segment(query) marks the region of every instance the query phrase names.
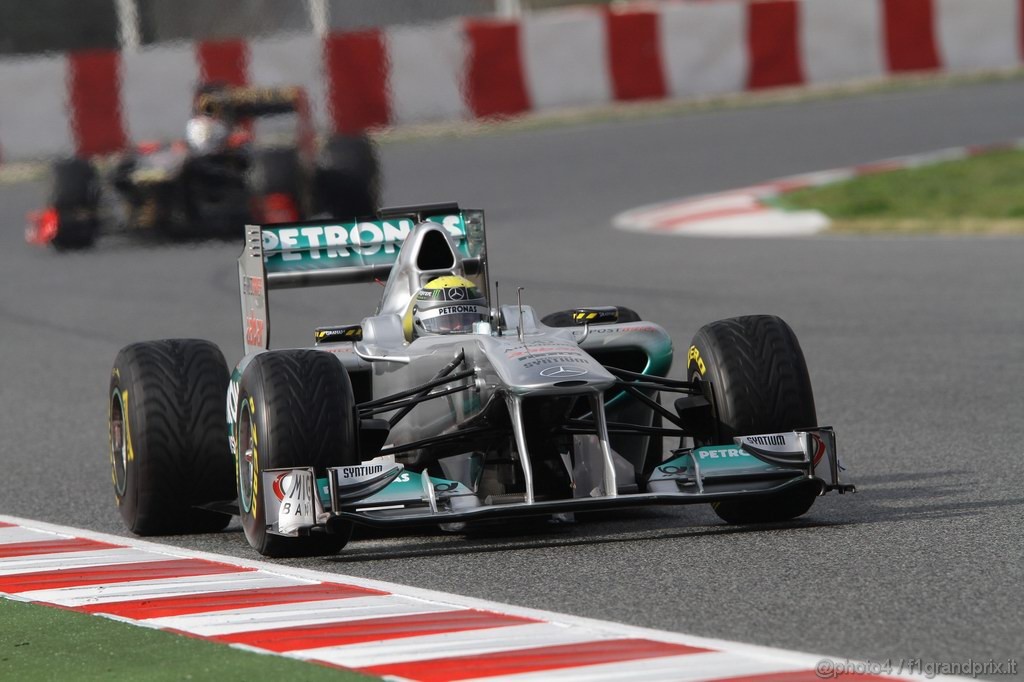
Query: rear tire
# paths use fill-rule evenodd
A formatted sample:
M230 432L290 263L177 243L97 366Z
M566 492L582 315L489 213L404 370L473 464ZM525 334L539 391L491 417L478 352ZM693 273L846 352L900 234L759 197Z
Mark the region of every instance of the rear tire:
M232 150L221 153L193 156L187 159L173 185L166 188L172 192L167 198L163 226L165 233L173 239L236 238L243 234L245 225L253 219L249 189L246 175L248 162L245 156Z
M345 369L331 354L313 350L282 350L258 354L245 370L241 379L236 420L237 481L243 528L249 544L262 555L274 557L314 556L336 554L347 542L351 533L351 524L332 525L332 533L316 533L308 536L288 537L267 533L266 511L262 495L262 472L266 469L313 466L317 475L322 475L325 467L359 464L355 404L351 384Z
M98 208L100 197L100 182L98 174L93 165L86 159L72 158L58 161L53 165L52 174L51 205L56 209L58 217L58 231L51 243L56 250L61 251L82 249L90 247L94 244L99 232Z
M701 328L694 337L688 355L687 376L694 381L710 381L717 415L712 421L716 431L695 439L697 445L731 444L735 436L783 432L816 426L816 413L811 385L804 357L795 334L781 318L764 315L752 315L713 322ZM798 517L808 511L819 492L817 486L809 484L779 494L716 502L712 506L717 515L728 523L739 524L783 521Z
M251 172L251 185L253 191L262 203L269 195L285 195L290 199L297 215L294 219L301 220L305 217L308 200L308 181L297 150L288 146L255 150ZM265 217L260 218L267 222L280 222L280 220L269 220Z
M313 192L313 213L340 219L374 215L379 205L380 183L380 173L376 150L372 141L364 135L354 136L334 135L324 146L320 153L315 172Z
M232 499L234 482L224 409L229 374L223 355L215 345L203 340L182 339L135 343L121 350L115 361L110 383L109 412L112 477L119 511L129 530L140 535L155 535L220 531L230 522L231 515L196 508L196 505Z

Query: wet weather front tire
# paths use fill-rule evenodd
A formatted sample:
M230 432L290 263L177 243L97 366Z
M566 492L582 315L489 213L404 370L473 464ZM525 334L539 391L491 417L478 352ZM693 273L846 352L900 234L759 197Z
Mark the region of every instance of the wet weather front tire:
M289 537L267 533L262 477L263 470L292 467L314 467L317 476L323 476L325 467L359 464L355 404L351 384L345 368L331 354L313 350L281 350L258 354L245 370L241 379L236 419L237 481L243 527L249 544L262 555L276 557L316 556L334 554L341 550L350 538L351 524L332 525L332 533L313 533L307 536Z
M716 431L697 439L697 445L731 444L735 436L783 432L816 426L816 414L813 394L804 356L796 337L789 325L780 318L766 315L752 315L718 321L704 326L694 336L688 355L687 376L693 381L710 381L717 415L713 421ZM811 508L819 489L812 483L779 494L716 502L712 506L717 515L728 523L739 524L786 521L802 515Z
M111 470L117 506L129 530L143 536L221 531L230 521L231 515L197 508L196 505L232 499L234 479L224 409L229 374L222 353L214 344L193 338L136 343L121 349L114 363L108 396Z

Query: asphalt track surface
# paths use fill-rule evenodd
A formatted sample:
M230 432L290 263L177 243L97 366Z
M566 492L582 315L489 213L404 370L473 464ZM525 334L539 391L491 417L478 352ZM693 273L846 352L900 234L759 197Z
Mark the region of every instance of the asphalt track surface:
M464 536L439 532L362 536L336 557L288 563L591 617L733 640L861 659L1004 660L1024 654L1024 302L1024 239L818 237L780 240L689 239L619 232L610 227L611 216L632 206L810 171L961 144L989 143L1021 136L1024 82L1001 82L523 132L392 144L383 147L388 203L452 200L487 209L492 270L506 293L524 285L526 301L544 312L581 304L629 305L670 330L680 356L700 324L744 313L779 313L796 329L809 363L821 423L834 426L860 492L822 498L802 521L773 527L728 528L706 506L649 509L586 517L572 525L529 524ZM114 506L106 450L106 389L116 350L135 339L198 336L217 342L232 363L242 352L235 264L240 244L216 242L189 246L146 246L109 240L90 253L59 255L22 244L23 214L44 200L42 184L0 186L0 345L0 458L4 480L0 512L125 535ZM272 297L273 345L307 345L312 324L353 322L372 311L379 287L355 284L342 290L286 292ZM228 533L167 539L178 546L253 557L236 523Z

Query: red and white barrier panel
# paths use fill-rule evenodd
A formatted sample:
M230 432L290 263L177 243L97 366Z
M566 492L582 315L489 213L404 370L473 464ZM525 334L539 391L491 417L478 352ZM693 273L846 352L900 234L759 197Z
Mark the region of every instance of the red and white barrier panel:
M787 86L830 84L921 71L965 72L1018 67L1022 61L1023 0L683 0L653 4L638 3L610 9L587 7L532 13L517 21L478 18L328 35L167 45L135 52L95 51L0 62L0 144L9 159L72 150L84 155L119 150L128 140L181 135L195 83L205 79L262 85L297 84L308 88L318 121L331 130L347 132L411 123L470 120L625 101L682 98Z
M602 680L610 682L640 679L735 682L806 682L839 676L861 680L924 679L919 675L890 676L873 673L871 664L819 657L539 611L375 581L196 552L9 517L0 517L0 597L54 606L340 668L352 669L391 680L438 682L450 680Z

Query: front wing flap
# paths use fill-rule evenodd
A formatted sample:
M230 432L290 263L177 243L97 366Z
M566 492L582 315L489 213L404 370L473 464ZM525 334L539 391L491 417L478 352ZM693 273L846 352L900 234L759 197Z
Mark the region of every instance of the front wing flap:
M824 492L836 490L843 494L853 487L842 484L840 478L845 469L842 465L837 451L835 434L830 426L810 430L736 437L733 444L708 446L673 451L674 457L655 468L648 480L648 489L663 492L704 492L707 487L719 482L734 482L738 480L775 479L799 475L813 478L821 482Z

